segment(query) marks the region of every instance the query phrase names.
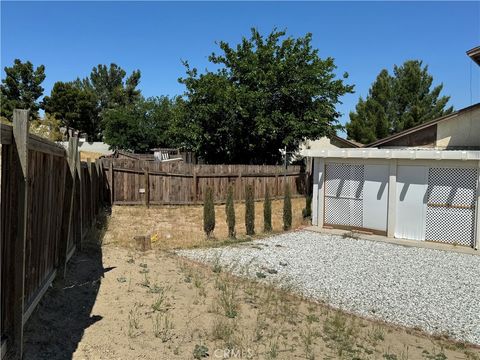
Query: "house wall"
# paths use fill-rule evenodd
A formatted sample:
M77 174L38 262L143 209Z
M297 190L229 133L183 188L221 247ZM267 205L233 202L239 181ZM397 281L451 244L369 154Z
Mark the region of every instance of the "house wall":
M462 113L448 120L442 121L437 124L437 137L436 146L439 148L457 148L461 147L466 148L480 148L480 108L477 107L469 111Z
M301 151L308 149L313 150L324 150L342 148L348 148L353 146L349 146L343 142L339 141L334 138L331 139L327 137L322 137L322 138L315 140L307 140L301 145L300 150Z
M468 234L473 234L466 245L480 247L480 229L478 229L480 221L480 164L478 160L431 160L336 158L314 158L314 178L312 202L312 224L322 227L333 224L325 222L327 208L332 202L332 190L328 190L330 204L326 203L326 182L333 177L325 173L333 169L329 164L363 165L365 169L365 179L363 190L363 225L349 227L367 229L394 237L421 241L426 240L455 243L448 238L442 239L438 234L449 233L450 229L456 227L454 235L464 240L465 224L470 222ZM442 174L436 178L443 183L433 186L429 176L429 169L454 169L455 176L450 178ZM467 191L473 200L474 209L468 214L469 210L455 201L463 199ZM462 188L463 175L468 171L471 180L472 170L475 175L473 186L470 190ZM341 184L349 184L340 178L336 183ZM339 217L345 219L345 215L339 213ZM386 212L386 221L381 215ZM345 228L343 222L339 228ZM449 203L452 198L453 206Z

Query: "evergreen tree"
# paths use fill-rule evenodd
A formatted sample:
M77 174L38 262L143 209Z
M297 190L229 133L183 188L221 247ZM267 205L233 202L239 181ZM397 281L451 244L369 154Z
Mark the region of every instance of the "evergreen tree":
M206 189L204 201L204 230L208 238L210 238L214 230L215 226L215 213L214 204L213 191L211 187L207 187Z
M292 210L291 197L290 188L288 184L285 185L284 198L283 216L284 230L286 231L291 229L292 221Z
M234 197L234 190L232 185L231 184L228 188L225 212L226 210L226 220L228 228L228 234L229 238L235 238L235 218Z
M381 71L372 85L365 100L360 98L355 111L350 113L350 121L346 126L348 138L367 144L430 120L449 114L453 111L453 107L445 108L450 97L440 95L443 85L441 84L432 88L433 78L428 72L428 66L423 66L423 62L416 60L409 60L399 67L395 65L392 77L385 69Z
M246 235L253 236L255 232L254 230L255 226L255 217L254 190L252 185L246 185L245 192L245 219Z
M39 107L38 98L42 95L44 90L41 85L45 78L45 68L42 64L35 69L33 65L29 60L24 63L19 59L15 59L12 67L5 67L4 70L6 74L0 86L0 115L12 121L14 109L30 109L30 120L37 119Z
M266 189L264 204L264 232L271 232L272 230L272 218L271 205L271 201L268 186Z

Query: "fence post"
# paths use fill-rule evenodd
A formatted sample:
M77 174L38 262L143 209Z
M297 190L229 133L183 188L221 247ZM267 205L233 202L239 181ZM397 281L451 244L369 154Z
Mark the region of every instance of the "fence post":
M79 202L78 206L79 210L79 223L80 223L79 227L80 237L77 243L78 249L82 250L83 238L83 224L84 220L83 213L83 206L84 208L83 200L82 175L83 177L80 156L80 152L76 150L75 157L75 164L76 172L78 176L79 185L78 190Z
M109 169L110 187L110 200L112 207L114 203L114 174L113 161L111 158L109 165Z
M93 188L94 190L93 179L92 166L91 159L87 157L87 168L89 188L87 194L89 194L90 199L88 201L89 204L88 209L89 214L87 218L88 224L88 228L92 227L93 225L94 213L94 195Z
M196 204L197 202L197 173L195 165L194 164L193 171L193 203Z
M145 168L144 172L145 182L145 204L148 209L149 207L150 201L150 197L149 192L150 194L149 187L149 175L148 168Z
M75 158L77 150L78 138L70 137L69 140L67 158L67 172L65 178L64 198L62 220L61 233L58 251L59 256L58 269L57 273L60 279L64 280L66 273L66 268L68 248L68 244L71 237L73 236L72 231L73 211L75 204L74 205L76 183L75 164Z
M14 138L13 155L13 170L17 175L16 188L16 199L17 205L15 237L13 246L14 250L14 259L13 264L14 270L13 283L14 281L13 292L13 359L21 359L23 355L23 318L25 302L24 294L25 286L25 255L26 245L27 219L28 171L28 124L29 110L23 110L15 109L13 115L13 134Z

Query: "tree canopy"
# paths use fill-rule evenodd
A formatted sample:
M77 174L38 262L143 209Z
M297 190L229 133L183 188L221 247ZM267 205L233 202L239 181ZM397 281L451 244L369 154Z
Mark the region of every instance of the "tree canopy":
M441 84L432 88L433 76L428 73L428 67L418 60L406 61L402 66L394 66L393 77L384 68L373 83L365 100L360 98L355 111L350 113L350 121L346 126L348 138L366 144L396 133L425 122L442 116L452 112L452 107L445 108L449 100L449 96L439 96L444 86Z
M233 47L222 40L219 44L221 54L212 53L208 60L220 68L215 71L206 71L202 74L185 62L187 76L179 80L186 86L186 109L185 128L190 135L185 141L189 147L210 163L274 163L280 161L281 157L279 150L286 146L288 151L297 150L300 143L306 138L313 139L333 133L340 127L338 120L340 115L336 108L342 95L353 92L353 86L345 84L343 79L337 79L334 72L336 68L333 58L320 59L317 49L311 46L312 34L307 34L301 38L286 37L285 31L274 30L265 38L256 29L252 29L250 38L243 38L241 43ZM348 78L346 72L343 77Z
M137 87L140 80L140 70L133 71L131 75L125 79L126 73L121 67L113 63L109 66L101 64L93 68L91 73L88 77L70 82L59 82L55 83L50 95L44 98L42 105L46 112L55 115L67 129L72 128L84 133L92 140L98 140L102 138L105 114L108 110L132 105L142 99L140 91Z
M56 117L67 130L74 129L86 133L89 137L94 138L98 136L98 114L96 100L95 96L93 92L83 88L78 82L56 82L53 87L50 96L45 96L42 102L42 106L46 113Z
M167 97L156 97L158 98L141 99L131 104L118 107L107 110L104 115L104 132L105 142L109 144L113 149L120 149L140 153L148 152L151 149L157 147L166 147L171 146L173 140L171 136L170 129L171 120L175 116L174 111L175 100L172 100Z
M12 67L5 67L4 70L6 75L0 86L0 115L12 122L13 112L14 108L25 109L30 109L30 120L38 118L38 113L39 107L38 98L42 96L44 90L41 85L45 78L45 67L41 65L35 68L30 61L23 62L16 58Z

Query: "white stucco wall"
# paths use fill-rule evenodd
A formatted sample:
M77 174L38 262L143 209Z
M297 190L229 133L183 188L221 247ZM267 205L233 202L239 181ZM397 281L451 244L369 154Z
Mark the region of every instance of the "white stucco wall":
M436 147L440 149L450 147L480 147L480 107L464 113L462 113L450 119L437 123L437 140Z

